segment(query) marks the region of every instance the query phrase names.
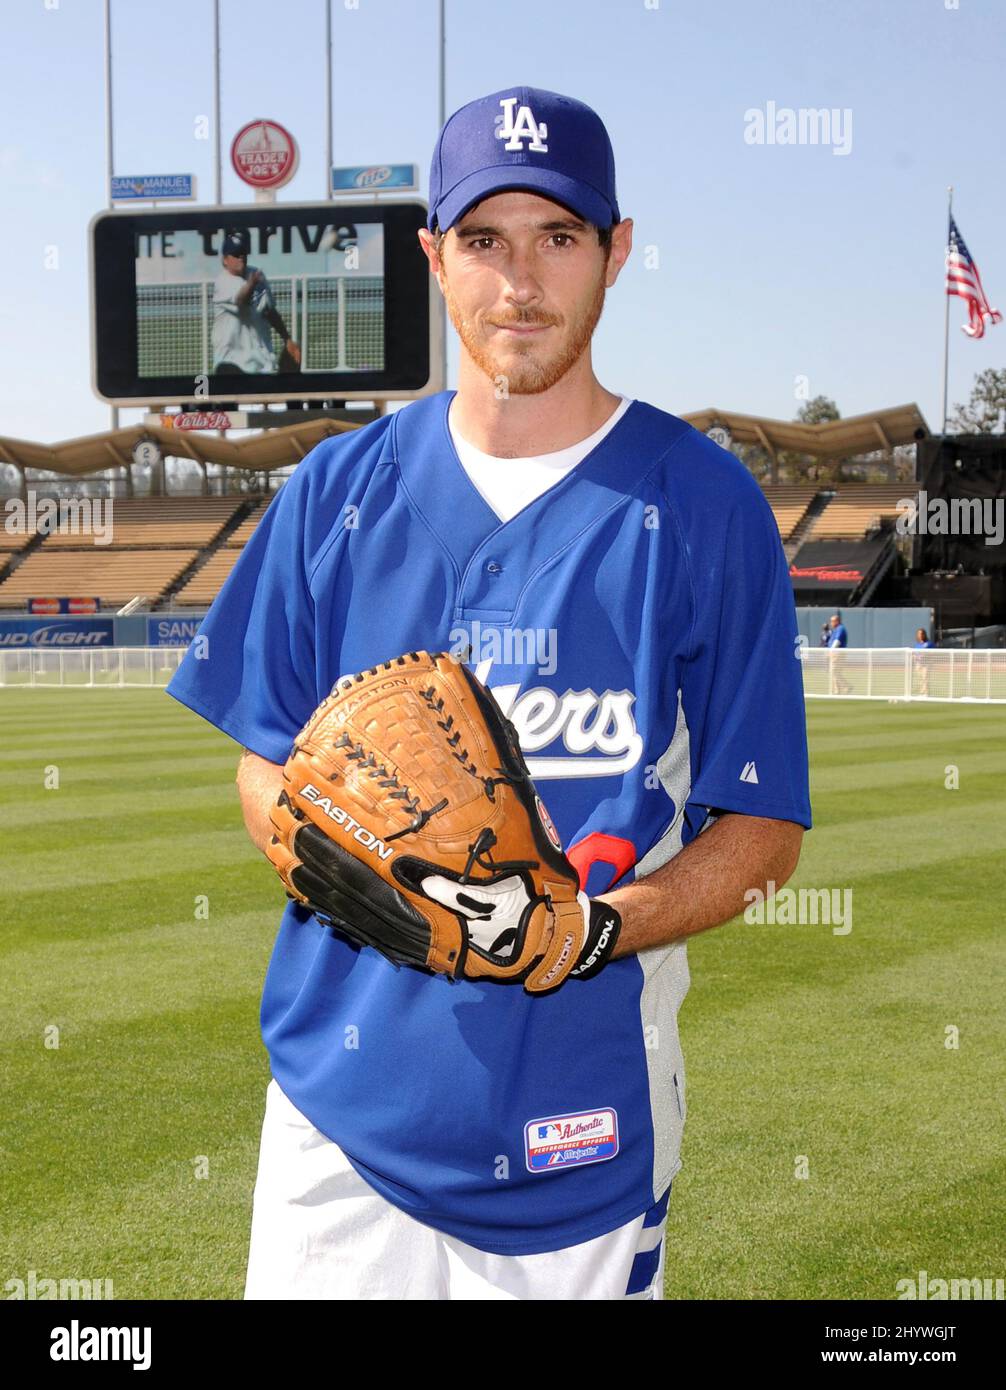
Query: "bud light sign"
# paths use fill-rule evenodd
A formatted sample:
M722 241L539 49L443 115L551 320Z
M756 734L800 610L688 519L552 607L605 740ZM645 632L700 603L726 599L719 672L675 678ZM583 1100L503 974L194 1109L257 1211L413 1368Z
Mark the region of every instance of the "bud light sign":
M111 647L113 643L114 623L112 617L81 620L47 621L43 619L0 619L0 649L76 650L97 647Z

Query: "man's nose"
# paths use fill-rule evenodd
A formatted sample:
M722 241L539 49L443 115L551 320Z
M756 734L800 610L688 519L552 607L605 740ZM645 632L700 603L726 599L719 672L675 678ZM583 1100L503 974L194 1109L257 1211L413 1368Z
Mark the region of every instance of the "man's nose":
M513 301L528 302L541 296L541 284L537 258L533 248L514 247L507 258L503 273L508 285L508 292Z

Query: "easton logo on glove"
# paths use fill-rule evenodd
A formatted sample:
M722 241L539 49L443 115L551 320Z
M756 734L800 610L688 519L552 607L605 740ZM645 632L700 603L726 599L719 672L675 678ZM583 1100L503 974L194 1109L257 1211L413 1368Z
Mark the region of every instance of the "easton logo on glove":
M301 731L284 769L284 788L271 814L275 834L266 851L289 893L328 925L396 962L455 977L522 984L532 994L555 989L568 978L590 978L608 962L617 941L621 919L609 904L588 900L531 779L513 726L469 669L446 654L413 653L341 680Z

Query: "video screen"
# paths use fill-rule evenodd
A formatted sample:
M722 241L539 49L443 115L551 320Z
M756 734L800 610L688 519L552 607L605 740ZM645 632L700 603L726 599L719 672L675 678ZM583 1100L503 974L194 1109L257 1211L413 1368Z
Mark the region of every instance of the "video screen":
M140 379L185 375L273 375L281 369L305 373L384 371L384 226L349 223L337 226L316 225L231 227L204 230L138 231L135 238L136 320Z
M433 298L439 294L416 235L427 216L421 200L379 201L105 212L91 223L93 382L97 395L112 404L355 398L421 395L440 388L441 317Z

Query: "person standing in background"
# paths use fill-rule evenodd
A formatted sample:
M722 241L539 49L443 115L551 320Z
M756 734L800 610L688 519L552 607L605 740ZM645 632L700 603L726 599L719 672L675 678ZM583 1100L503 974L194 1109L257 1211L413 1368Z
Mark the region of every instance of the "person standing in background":
M844 672L845 661L839 652L848 646L848 636L840 612L836 611L830 618L830 633L827 644L831 654L829 662L830 690L832 694L842 695L851 693L852 687L845 677Z

